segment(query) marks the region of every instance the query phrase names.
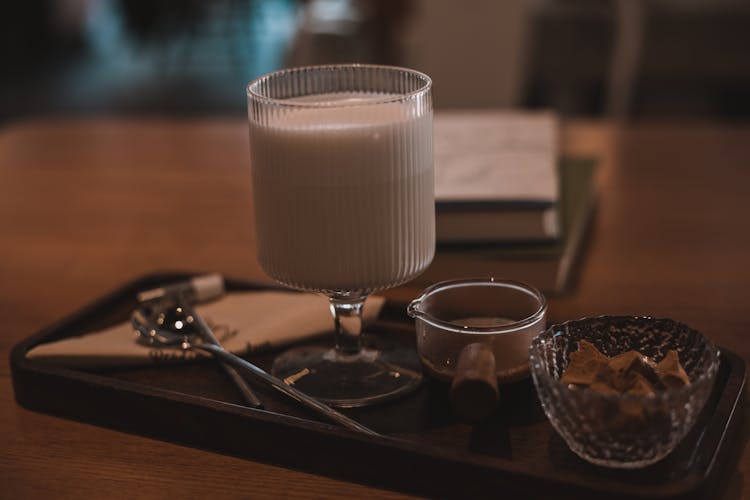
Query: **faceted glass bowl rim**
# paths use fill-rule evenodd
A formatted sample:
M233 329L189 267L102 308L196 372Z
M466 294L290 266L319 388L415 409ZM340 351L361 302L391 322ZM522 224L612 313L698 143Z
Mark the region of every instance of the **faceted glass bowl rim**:
M249 82L246 86L246 94L248 98L268 104L293 108L321 108L381 105L386 103L401 102L411 99L429 92L432 86L432 79L424 73L413 69L396 66L369 64L352 63L350 64L335 64L302 66L282 69L265 74ZM310 71L328 71L333 72L344 69L358 69L381 70L396 73L409 73L422 81L422 85L415 90L399 94L384 94L380 97L354 102L342 102L332 101L322 102L306 101L302 102L279 98L273 98L261 93L256 90L262 83L281 76L302 73Z
M648 316L622 316L600 315L602 316L586 317L552 325L533 339L529 348L529 357L531 371L535 378L540 377L546 384L556 386L563 391L580 391L584 394L612 401L618 400L645 401L667 400L688 394L696 390L696 388L705 384L712 384L716 377L720 360L720 351L705 335L684 323L668 318L660 318ZM621 320L664 322L673 324L677 327L686 329L699 336L705 344L704 351L709 351L710 356L710 364L701 371L696 379L691 380L689 385L677 388L671 388L649 395L625 394L607 394L595 391L585 387L578 387L571 389L569 385L556 378L546 369L541 368L541 362L542 342L553 338L555 331L571 325L580 325L595 321L623 321Z

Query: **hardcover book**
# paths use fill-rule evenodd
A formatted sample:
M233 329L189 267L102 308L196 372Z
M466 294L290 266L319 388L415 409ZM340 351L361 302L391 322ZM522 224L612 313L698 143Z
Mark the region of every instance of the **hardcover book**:
M434 137L436 192L436 223L438 243L469 242L507 242L553 240L559 237L559 179L556 165L558 160L558 118L551 112L460 111L436 113L434 123Z
M596 199L595 179L596 160L567 158L559 161L560 185L560 238L550 243L520 244L483 244L439 245L432 264L413 284L429 284L449 279L473 277L491 277L521 281L532 285L547 293L562 293L569 285L584 243L588 227L594 211Z

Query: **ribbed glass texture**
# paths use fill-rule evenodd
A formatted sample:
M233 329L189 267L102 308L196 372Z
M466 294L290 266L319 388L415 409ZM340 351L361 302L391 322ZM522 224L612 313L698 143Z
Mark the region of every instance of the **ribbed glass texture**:
M296 68L272 73L250 83L247 88L252 176L259 262L267 274L284 284L301 289L329 292L367 292L395 286L416 276L432 261L435 246L431 82L427 75L400 68L363 65L343 65Z

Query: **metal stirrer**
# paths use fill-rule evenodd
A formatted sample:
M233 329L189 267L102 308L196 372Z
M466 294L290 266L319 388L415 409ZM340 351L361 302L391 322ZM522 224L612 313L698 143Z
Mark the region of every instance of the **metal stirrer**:
M166 327L164 325L173 321L166 321L159 308L153 305L159 304L157 296L143 301L131 316L131 323L143 342L153 347L178 347L185 350L200 350L211 354L230 368L242 370L265 382L275 389L322 416L349 429L372 435L378 435L376 432L358 423L319 401L286 384L281 380L269 374L259 367L223 349L218 343L209 326L193 308L189 300L184 300L178 313L185 319L179 329ZM165 294L150 293L163 298ZM186 328L186 323L192 327ZM179 292L175 295L179 299ZM171 310L176 313L176 309Z
M223 277L218 274L210 274L195 277L188 281L178 283L141 292L137 296L141 309L150 316L156 316L156 322L162 330L171 330L177 333L190 328L197 328L196 332L204 342L220 346L220 343L211 330L202 320L196 325L191 325L192 319L197 316L186 312L192 309L192 303L206 301L222 295L225 291ZM263 408L262 403L243 377L229 364L220 361L221 366L239 390L244 400L251 408ZM146 344L155 345L150 338L142 338Z

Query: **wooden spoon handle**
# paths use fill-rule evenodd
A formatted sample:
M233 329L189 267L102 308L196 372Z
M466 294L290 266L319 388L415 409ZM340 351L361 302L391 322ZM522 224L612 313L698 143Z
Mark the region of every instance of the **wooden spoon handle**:
M496 372L495 358L491 347L483 343L473 343L464 347L459 355L453 380L450 391L451 402L455 413L462 419L468 422L477 422L486 418L495 411L499 398L498 384Z

